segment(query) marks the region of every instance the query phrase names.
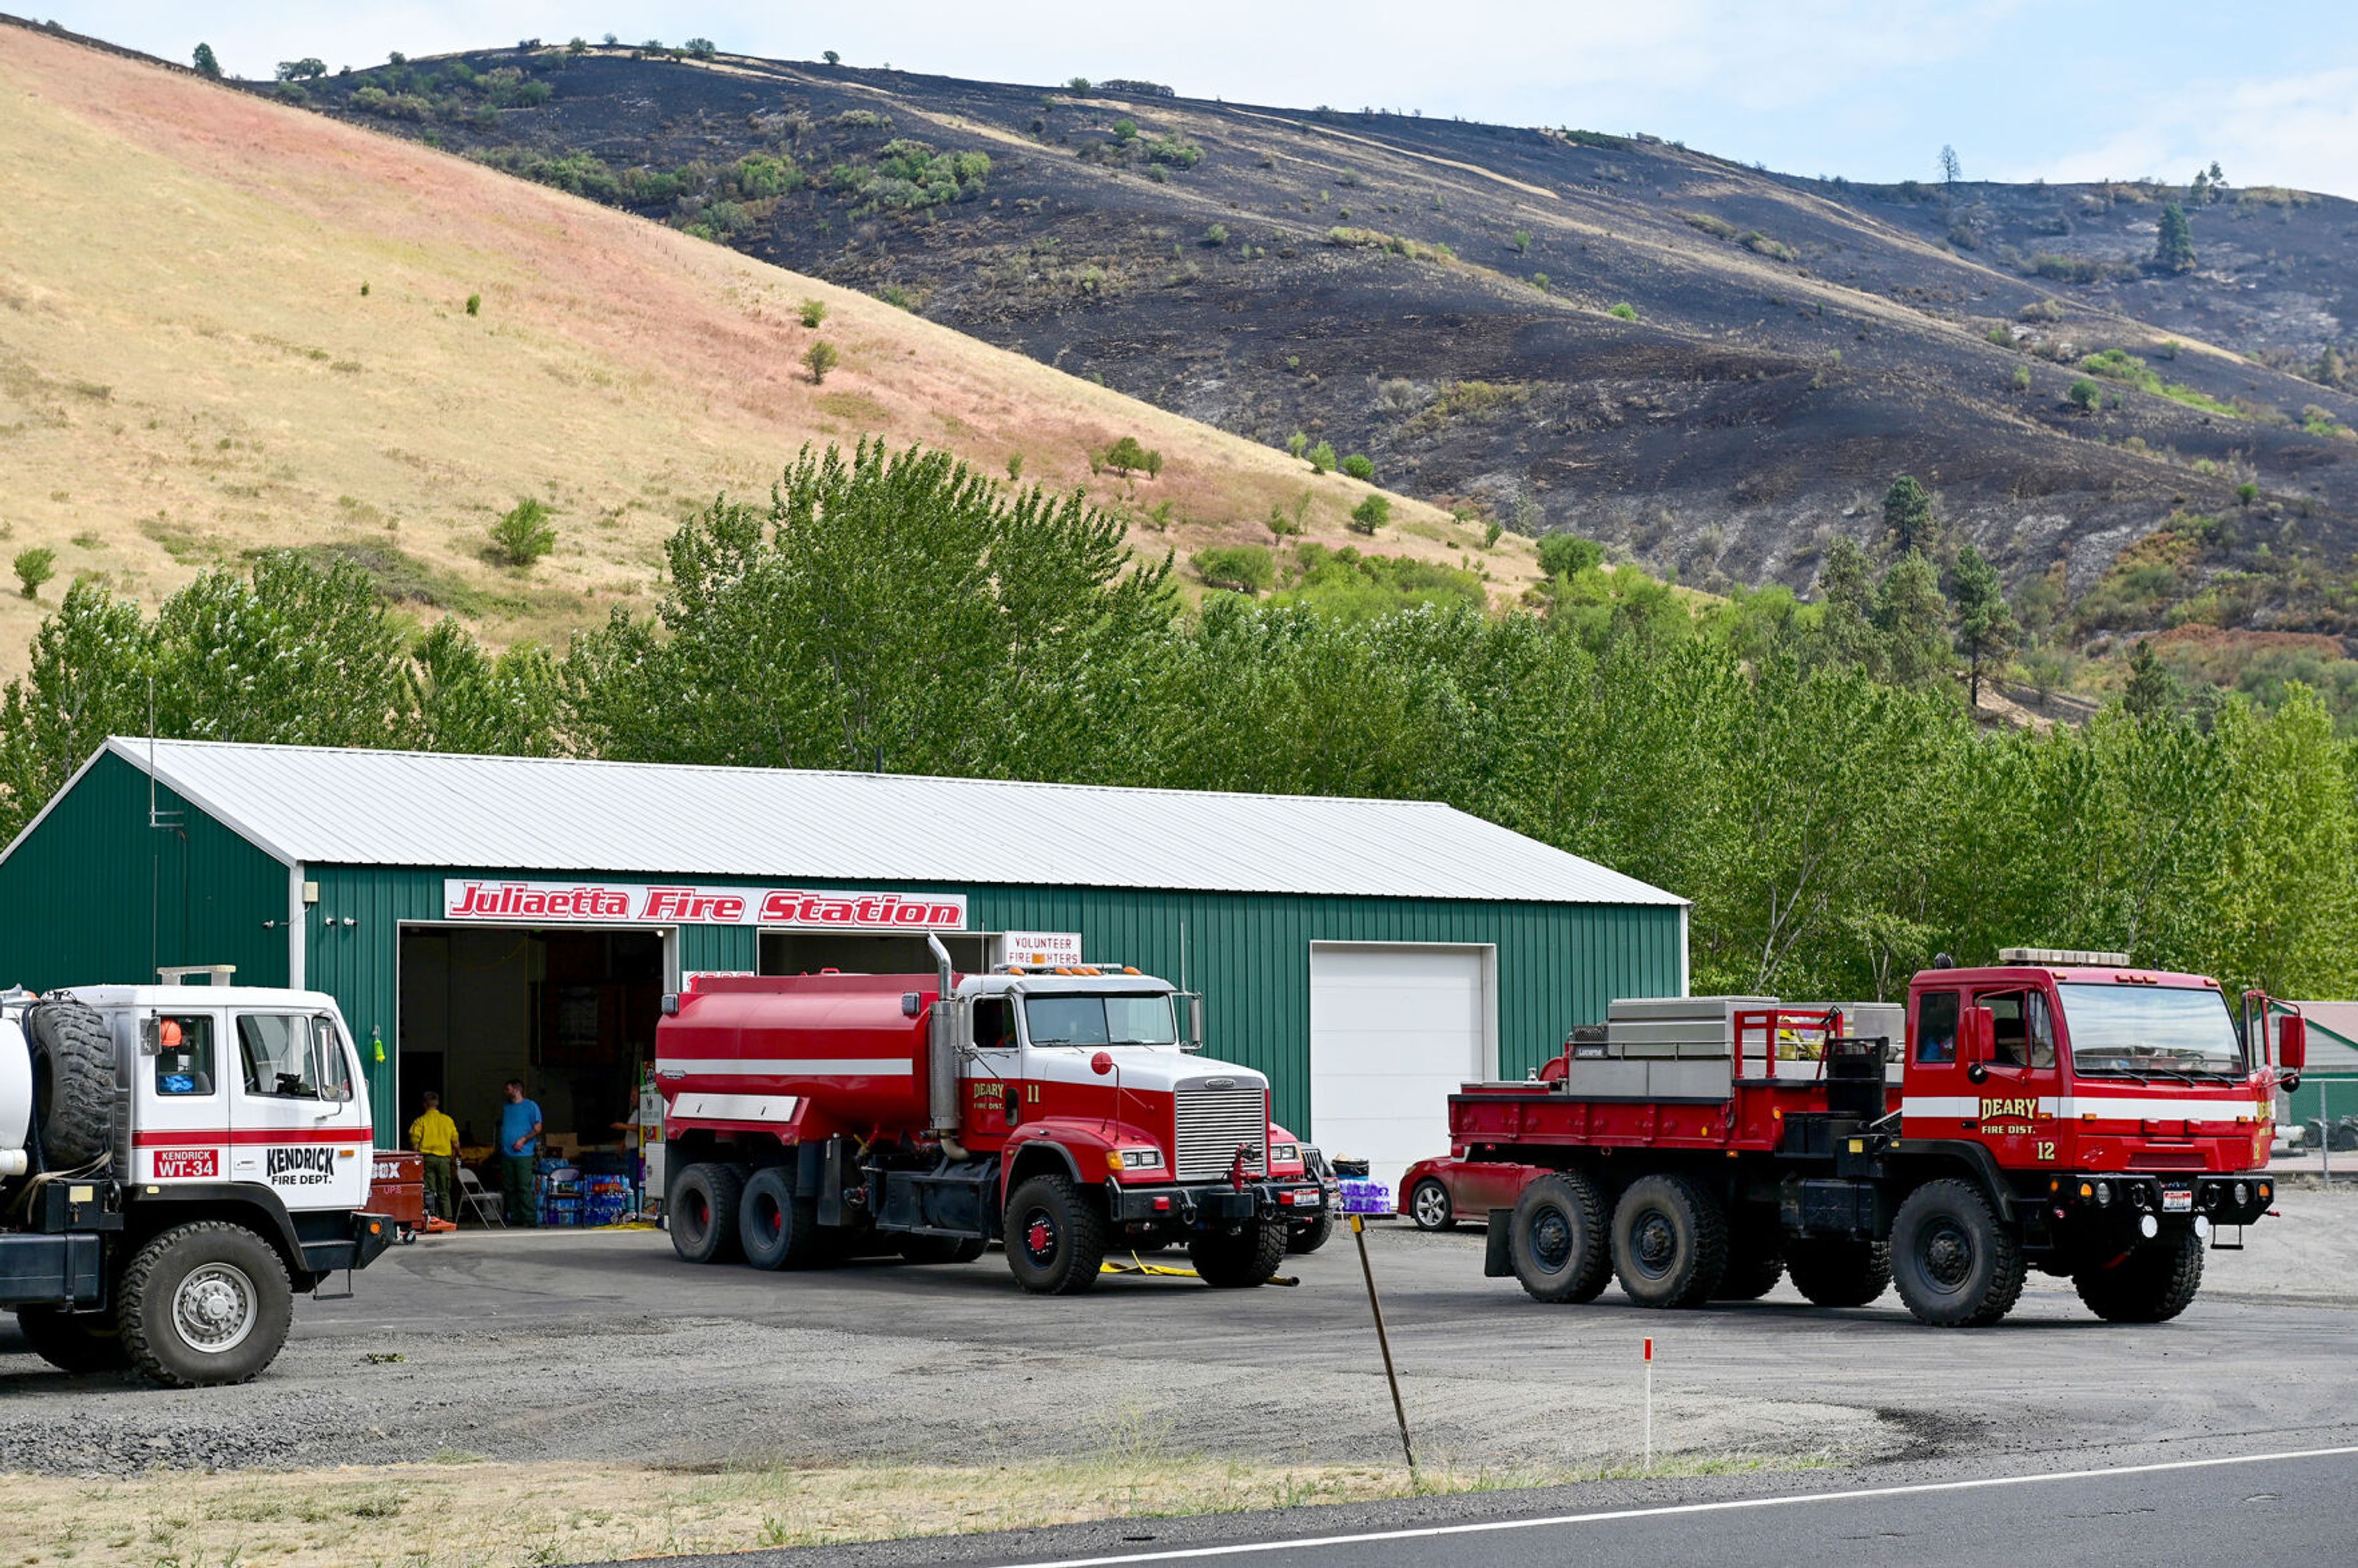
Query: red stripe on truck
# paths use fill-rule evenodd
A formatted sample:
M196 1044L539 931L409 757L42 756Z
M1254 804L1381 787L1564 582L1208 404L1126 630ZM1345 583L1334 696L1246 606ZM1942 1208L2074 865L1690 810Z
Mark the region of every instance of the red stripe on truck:
M355 1129L265 1130L161 1130L135 1132L133 1141L135 1147L201 1147L225 1144L343 1144L364 1145L373 1142L373 1130L367 1126Z

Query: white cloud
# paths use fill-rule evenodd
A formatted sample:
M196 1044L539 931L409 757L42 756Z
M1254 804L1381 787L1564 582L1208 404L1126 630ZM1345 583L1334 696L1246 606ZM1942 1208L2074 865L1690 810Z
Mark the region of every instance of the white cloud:
M2234 183L2284 185L2358 199L2358 69L2335 69L2287 79L2190 85L2170 94L2169 106L2129 122L2096 146L2017 168L2011 176L2075 181L2153 176L2180 182L2215 159Z

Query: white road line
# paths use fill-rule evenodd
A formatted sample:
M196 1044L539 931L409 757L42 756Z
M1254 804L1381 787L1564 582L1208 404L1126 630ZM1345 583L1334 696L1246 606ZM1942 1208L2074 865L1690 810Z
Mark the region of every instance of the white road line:
M2358 1454L2358 1444L2321 1449L1953 1481L1603 1511L1526 1519L1500 1520L1071 1559L1041 1560L1023 1568L1106 1568L1117 1564L1187 1560L1592 1523L2000 1487Z

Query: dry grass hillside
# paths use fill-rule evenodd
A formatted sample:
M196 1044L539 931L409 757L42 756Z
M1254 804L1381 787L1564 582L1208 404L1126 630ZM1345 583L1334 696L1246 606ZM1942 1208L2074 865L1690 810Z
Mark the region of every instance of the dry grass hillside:
M866 433L946 447L996 473L1021 453L1024 481L1082 486L1136 513L1133 542L1148 551L1269 539L1260 519L1313 491L1307 536L1336 544L1365 486L910 315L881 301L419 146L16 27L0 33L0 558L40 544L57 550L59 577L38 601L0 596L0 672L23 668L28 636L66 580L89 573L151 603L210 564L289 545L361 560L397 600L462 614L494 639L554 638L651 590L665 536L719 491L756 493L803 442L850 441ZM1503 592L1534 577L1529 543L1510 535L1491 551L1435 507L1398 499L1380 550L1487 568ZM557 552L526 572L486 557L488 525L526 494L555 508ZM1162 476L1128 486L1090 476L1087 455L1125 434L1164 454ZM840 368L815 385L799 362L815 336L840 350ZM804 299L828 307L817 332L800 325Z

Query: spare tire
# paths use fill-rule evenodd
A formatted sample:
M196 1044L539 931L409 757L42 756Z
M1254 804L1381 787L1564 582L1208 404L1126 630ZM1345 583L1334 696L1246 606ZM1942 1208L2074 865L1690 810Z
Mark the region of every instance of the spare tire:
M33 1059L34 1114L45 1170L64 1171L89 1165L110 1152L115 1086L115 1051L105 1020L93 1009L67 996L37 1002L28 1010L26 1031Z

